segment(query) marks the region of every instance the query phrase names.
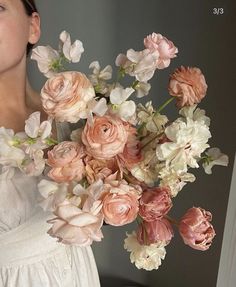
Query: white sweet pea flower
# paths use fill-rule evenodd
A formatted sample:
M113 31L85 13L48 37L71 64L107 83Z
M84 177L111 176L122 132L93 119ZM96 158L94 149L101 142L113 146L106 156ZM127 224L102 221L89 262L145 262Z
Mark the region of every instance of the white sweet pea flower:
M31 59L36 60L37 62L38 67L40 71L41 72L48 78L49 78L56 74L55 70L53 68L53 63L59 60L60 57L58 52L51 47L49 46L38 46L32 50Z
M165 129L165 133L170 142L167 142L157 145L156 152L157 158L162 161L166 161L166 166L170 165L177 171L187 171L187 166L194 168L200 167L197 162L201 156L201 154L209 145L207 144L208 140L211 136L208 126L201 121L194 121L190 118L186 118L186 122L181 119L178 119Z
M75 63L79 62L81 57L81 55L84 51L83 45L81 41L77 40L72 44L71 45L71 40L70 35L68 32L64 31L62 31L59 37L62 43L62 50L64 55L70 62Z
M29 117L25 122L25 132L28 136L32 138L36 138L40 137L42 140L45 139L51 135L52 127L52 122L48 120L49 121L43 121L41 124L40 121L40 113L41 112L37 111L33 113L29 116Z
M90 69L93 69L93 75L91 75L92 82L98 82L100 80L108 80L112 78L112 67L109 65L107 65L102 71L100 65L98 61L93 61L89 66Z
M159 173L159 178L161 179L160 184L160 186L166 187L164 186L169 186L171 194L172 197L178 196L177 195L187 183L188 182L194 182L196 178L195 177L193 174L179 171L175 171L174 169L169 167L164 167Z
M66 198L68 186L68 184L64 183L58 183L51 181L43 179L38 183L38 190L42 197L39 201L39 205L46 211L54 211L60 203L62 203Z
M212 174L212 170L211 170L214 165L228 166L229 159L227 155L222 153L221 152L219 148L210 148L205 152L208 157L205 161L204 160L203 167L204 169L207 174Z
M17 137L14 135L14 131L11 129L6 129L3 127L1 127L0 130L0 164L14 167L18 167L22 162L24 159L25 155L24 151L17 147L19 145Z
M197 107L196 103L195 105L183 107L179 112L179 114L186 118L189 118L195 121L204 122L202 123L210 127L210 118L205 115L206 114L205 110L199 108L195 108Z
M142 82L146 82L152 78L156 69L156 63L159 57L159 53L157 51L151 52L147 49L146 49L142 51L134 51L133 49L129 49L127 52L127 59L132 62L131 66L133 66L132 72L128 72L131 76L135 76L138 81Z
M138 242L137 237L135 232L131 233L133 234L127 234L127 237L124 242L124 247L127 251L131 252L130 257L131 263L134 263L137 268L140 269L144 269L148 271L155 270L153 269L158 269L162 262L160 261L165 259L166 252L165 247L166 246L165 242L160 241L160 242L153 244L146 246L148 245L142 245Z
M151 85L148 83L143 82L139 82L135 87L136 93L137 98L141 98L149 94L150 88L151 90Z
M135 90L132 88L127 88L125 89L121 87L116 87L111 91L110 96L110 101L113 106L112 107L111 111L113 114L117 114L122 120L127 121L133 120L136 110L136 104L132 101L126 101Z
M32 158L31 158L26 155L26 156L21 165L20 167L19 165L20 170L24 172L26 174L30 176L38 176L42 174L44 170L45 166L44 152L41 150L33 150L31 154Z

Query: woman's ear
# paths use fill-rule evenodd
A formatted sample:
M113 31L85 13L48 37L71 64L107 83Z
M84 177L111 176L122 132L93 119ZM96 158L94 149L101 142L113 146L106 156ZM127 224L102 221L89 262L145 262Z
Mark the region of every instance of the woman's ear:
M30 23L29 38L28 42L31 44L33 44L37 43L40 37L41 32L40 25L40 17L38 13L36 12L34 12L30 17Z

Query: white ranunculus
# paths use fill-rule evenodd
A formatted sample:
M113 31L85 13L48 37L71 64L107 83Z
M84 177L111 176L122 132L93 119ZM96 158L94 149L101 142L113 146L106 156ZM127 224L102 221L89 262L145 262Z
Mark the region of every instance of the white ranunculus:
M203 163L203 167L205 171L207 174L211 174L212 172L211 168L215 165L227 166L229 161L229 160L228 156L222 153L221 152L219 148L209 148L206 153L208 157L208 160Z
M161 242L149 245L142 245L138 242L137 237L135 232L131 233L133 234L127 234L127 238L125 240L124 248L128 250L127 251L131 252L130 256L131 262L135 264L135 266L139 269L144 269L148 271L155 270L153 269L158 269L162 262L163 261L160 261L165 259L166 252L165 247L165 242Z
M80 61L81 55L84 51L83 45L81 41L77 40L72 44L71 45L71 40L70 35L68 32L64 31L62 31L59 37L62 43L62 50L64 55L67 59L73 63L76 63Z
M41 72L48 78L52 77L56 73L53 69L52 66L53 62L57 61L60 57L58 52L51 47L49 46L38 46L32 50L31 59L36 60L37 62L38 67L40 71Z
M165 133L170 142L167 142L157 145L156 152L157 158L162 161L166 161L166 166L170 165L177 171L181 171L186 172L188 166L195 168L199 167L198 161L205 149L209 147L207 143L209 138L212 136L207 125L205 125L203 121L194 121L187 117L185 122L182 118L179 118L169 126L165 129Z

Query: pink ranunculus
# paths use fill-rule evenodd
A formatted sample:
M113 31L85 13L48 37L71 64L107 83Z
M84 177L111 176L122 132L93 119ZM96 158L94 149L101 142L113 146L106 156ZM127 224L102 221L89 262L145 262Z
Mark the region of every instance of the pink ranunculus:
M127 127L128 133L128 137L127 142L122 153L118 155L121 160L122 164L129 170L132 169L133 166L141 161L142 161L143 158L141 152L141 142L138 140L137 135L137 129L129 125L128 129Z
M76 244L80 246L86 246L91 245L93 241L101 241L103 235L101 231L101 227L103 223L103 217L101 213L90 212L82 210L68 201L66 200L60 204L54 212L57 217L47 221L53 224L51 228L49 229L48 234L53 237L57 237L59 241L65 244Z
M41 96L43 108L48 115L56 119L57 121L62 122L67 121L73 123L77 122L81 118L87 118L89 114L88 108L88 104L95 96L95 92L93 86L85 75L79 72L73 72L65 72L59 73L52 77L53 78L48 79L41 91Z
M155 243L159 241L164 241L168 244L174 235L173 230L173 229L170 223L167 219L163 218L162 219L149 222L143 221L139 226L137 233L137 238L140 244L145 245L149 245Z
M180 234L184 241L184 243L195 249L203 251L207 250L211 245L213 239L215 235L215 231L210 221L212 220L212 216L210 212L205 210L201 208L191 207L180 220L179 229Z
M90 156L86 156L84 160L85 162L85 168L86 174L85 174L87 179L90 184L98 180L99 179L103 180L110 176L110 175L114 174L118 172L121 176L121 172L117 161L115 157L109 160L99 160L94 158Z
M204 76L199 68L193 67L185 67L181 66L181 67L176 69L172 75L170 76L169 87L168 89L170 94L171 95L177 98L177 106L180 107L187 106L191 106L195 104L200 102L205 96L207 91L207 85Z
M82 133L82 142L86 147L87 153L95 158L100 159L110 159L118 154L123 152L123 150L128 138L128 134L124 122L118 118L108 115L104 115L106 116L100 117L94 116L94 123L91 125L86 123L85 127Z
M144 44L146 48L150 50L151 52L158 51L159 53L159 57L157 61L157 67L158 69L162 69L168 67L170 63L170 59L176 57L176 53L178 53L178 49L174 46L173 42L172 42L165 37L164 38L161 34L151 33L153 34L147 36L144 40Z
M141 190L138 186L133 186L129 185L124 181L120 182L122 183L117 182L109 184L105 184L104 193L102 197L102 201L103 205L102 211L104 215L105 222L111 225L116 226L121 226L132 222L136 219L138 212L139 208L139 204L138 200L140 196Z
M77 143L68 141L64 141L53 147L53 149L48 152L48 157L47 164L53 168L49 171L48 176L57 182L68 182L74 180L80 181L83 177L85 173L85 169L82 157L83 158L85 154L83 146L82 146Z
M152 187L154 188L149 188L143 192L142 196L140 199L139 215L146 221L150 222L153 221L160 219L165 215L168 213L172 206L172 204L170 192L169 188L165 187Z

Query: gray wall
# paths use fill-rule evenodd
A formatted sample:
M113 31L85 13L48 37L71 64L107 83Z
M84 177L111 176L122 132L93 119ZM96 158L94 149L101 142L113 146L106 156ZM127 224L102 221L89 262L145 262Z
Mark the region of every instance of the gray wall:
M167 88L169 74L178 66L182 65L197 66L204 72L208 85L208 93L201 106L212 120L211 126L212 138L209 144L219 147L230 156L230 166L226 168L215 167L213 175L209 176L199 169L193 171L197 177L196 182L187 186L174 201L172 215L178 218L191 206L200 206L213 212L213 222L217 235L210 250L206 252L195 251L184 245L176 231L175 237L167 248L167 256L159 270L150 272L140 271L130 264L128 254L123 248L123 240L126 230L132 230L132 226L120 228L104 227L104 238L102 243L96 243L93 248L98 266L101 275L112 276L129 279L149 286L178 287L195 287L199 286L214 287L216 283L230 182L235 150L235 90L234 85L236 80L235 67L235 21L233 17L235 13L235 5L233 1L165 0L128 0L124 1L112 0L72 0L68 1L56 0L37 0L42 19L42 35L40 43L55 45L60 32L64 29L71 33L73 39L78 38L84 43L85 52L80 63L73 68L87 73L89 63L93 60L98 59L102 66L113 64L116 56L119 52L124 52L129 48L142 49L142 39L148 34L154 31L162 34L173 41L179 49L178 57L174 60L169 68L159 72L152 80L151 98L155 104L160 104L168 97ZM37 71L35 63L29 63L29 74L34 87L39 90L45 79ZM224 8L224 14L217 16L213 14L213 7ZM176 113L174 106L170 106L167 110L169 116L175 117ZM113 284L105 286L116 286Z

